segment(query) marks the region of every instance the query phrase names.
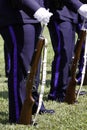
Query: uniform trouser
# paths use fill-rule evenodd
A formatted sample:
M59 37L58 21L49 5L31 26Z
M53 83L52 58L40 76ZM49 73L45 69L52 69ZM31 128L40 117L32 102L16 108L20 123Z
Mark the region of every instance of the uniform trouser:
M67 21L66 22L64 21L60 21L59 23L55 21L51 21L48 26L51 38L51 40L54 52L54 58L52 64L52 68L51 85L50 91L48 97L49 98L55 100L58 98L60 100L62 100L64 96L65 98L65 93L67 86L69 78L69 74L70 66L72 59L73 52L75 40L75 29L74 24L71 23Z
M10 70L8 77L8 84L9 102L9 121L13 123L14 123L18 122L22 105L23 100L24 102L25 94L25 84L26 84L25 80L27 76L27 72L29 71L30 67L30 65L32 57L36 43L37 43L38 37L40 33L41 28L40 24L25 24L23 25L18 25L10 26L0 29L0 33L2 36L4 40L7 45L9 51L11 63ZM37 74L35 80L35 84L37 89L38 89L39 79L40 66L39 64ZM37 93L36 96L38 95Z

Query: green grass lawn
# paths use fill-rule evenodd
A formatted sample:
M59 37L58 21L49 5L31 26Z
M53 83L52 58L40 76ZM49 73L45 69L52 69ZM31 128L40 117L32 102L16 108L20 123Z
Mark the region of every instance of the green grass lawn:
M47 63L47 76L44 95L43 101L44 99L44 103L47 109L53 109L55 110L55 114L51 115L47 114L42 115L38 115L37 120L37 125L35 126L27 126L15 124L9 124L8 119L8 94L7 81L6 83L7 79L5 76L4 67L4 62L3 45L3 41L1 37L0 38L0 130L87 130L87 95L81 96L80 95L79 100L78 98L79 103L71 105L69 105L65 103L59 103L55 101L47 101L47 98L50 87L51 69L51 63L53 56L53 54L52 47L51 47L49 35L47 30L46 28L44 34L48 40L48 46ZM87 92L87 86L83 86L82 90L86 90ZM32 120L34 117L35 116L32 116Z

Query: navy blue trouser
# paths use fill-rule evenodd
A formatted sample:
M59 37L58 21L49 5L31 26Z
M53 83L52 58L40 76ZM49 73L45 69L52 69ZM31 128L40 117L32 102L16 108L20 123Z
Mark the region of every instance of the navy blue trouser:
M73 52L75 41L75 28L74 24L70 23L72 22L64 21L59 21L59 22L55 20L54 20L50 22L48 26L51 38L51 40L54 52L54 57L52 63L52 68L51 85L50 91L48 97L48 98L54 100L63 100L65 96L66 89L68 84L69 76L70 65L72 60Z
M9 102L9 121L13 123L14 123L18 122L22 105L23 100L24 102L25 94L25 87L27 74L28 70L29 72L30 66L31 61L35 46L37 42L39 34L40 34L41 28L40 24L36 24L31 24L17 25L5 27L1 29L0 28L0 33L2 36L6 45L7 45L9 54L10 54L10 62L11 60L10 67L10 71L8 77L8 84ZM39 66L38 64L38 69L35 81L36 90L37 88L38 90L39 80L40 64ZM34 94L35 99L37 96L38 99L38 95L36 92L36 97Z

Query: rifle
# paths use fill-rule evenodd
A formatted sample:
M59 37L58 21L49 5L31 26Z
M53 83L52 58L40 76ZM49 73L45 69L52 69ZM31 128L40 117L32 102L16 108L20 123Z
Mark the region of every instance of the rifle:
M78 99L82 86L85 78L86 71L87 59L87 28L86 30L86 34L85 45L84 56L84 60L82 72L81 83L77 93L76 100Z
M33 56L33 58L31 66L30 73L29 72L28 77L26 85L26 95L25 100L22 107L19 121L19 124L22 124L27 125L32 124L32 108L34 104L35 101L34 100L32 96L32 91L33 83L37 69L39 61L41 55L42 49L44 45L45 41L44 37L42 35L42 31L43 33L44 25L41 32L41 33L39 37L38 42L35 49Z
M75 49L75 54L72 62L71 69L71 78L69 82L68 86L66 90L65 102L69 103L67 104L72 104L76 102L76 95L75 90L77 82L76 77L76 72L78 64L80 57L82 46L83 43L85 39L86 35L86 31L83 26L84 26L85 20L84 20L82 28L80 33L78 37Z
M46 80L46 70L47 56L47 45L48 47L47 43L47 39L45 39L45 44L43 48L42 59L41 73L41 85L40 89L39 102L38 107L36 112L35 117L33 121L33 126L35 124L37 117L37 116L39 113L43 100L44 91Z

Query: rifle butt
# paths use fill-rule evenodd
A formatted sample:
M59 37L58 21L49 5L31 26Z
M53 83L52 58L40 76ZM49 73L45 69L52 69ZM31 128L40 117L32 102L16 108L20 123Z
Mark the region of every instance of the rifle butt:
M76 101L76 90L75 92L76 88L76 83L77 83L75 79L71 79L68 86L66 91L65 102L67 102L69 104L74 104Z
M19 121L19 124L30 125L32 124L32 108L34 104L34 102L35 102L33 98L31 97L33 99L28 100L30 99L27 99L25 100L23 105L22 108Z

